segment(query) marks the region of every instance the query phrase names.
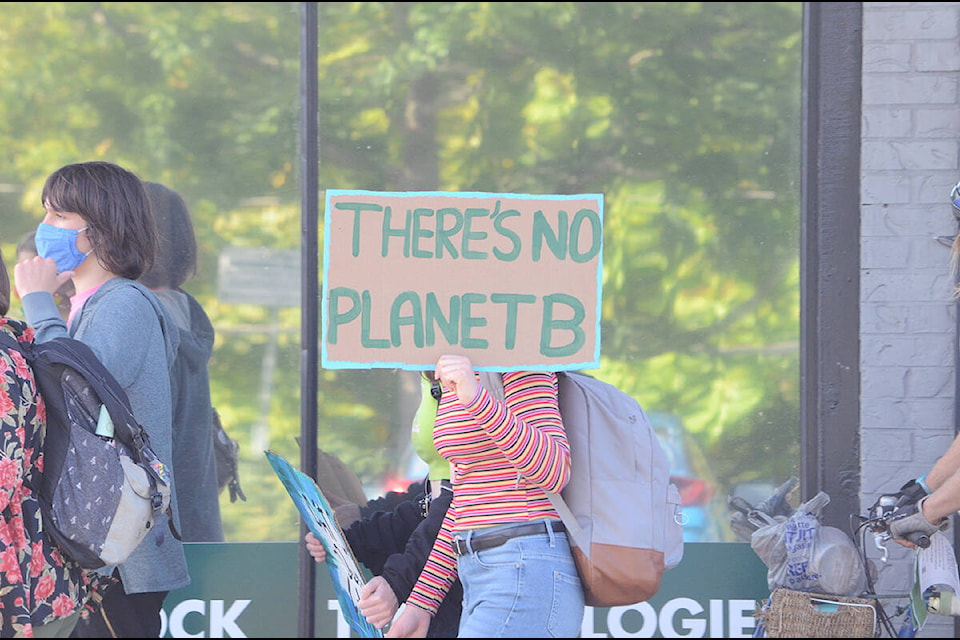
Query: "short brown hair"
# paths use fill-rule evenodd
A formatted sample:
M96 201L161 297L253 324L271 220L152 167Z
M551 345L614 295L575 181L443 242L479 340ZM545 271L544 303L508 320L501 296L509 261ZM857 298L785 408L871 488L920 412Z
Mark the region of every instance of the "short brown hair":
M155 259L158 244L156 224L147 193L140 178L130 171L110 162L90 161L66 165L47 177L42 193L42 204L55 211L75 213L81 216L87 224L87 232L97 257L104 268L117 275L135 280L151 267Z

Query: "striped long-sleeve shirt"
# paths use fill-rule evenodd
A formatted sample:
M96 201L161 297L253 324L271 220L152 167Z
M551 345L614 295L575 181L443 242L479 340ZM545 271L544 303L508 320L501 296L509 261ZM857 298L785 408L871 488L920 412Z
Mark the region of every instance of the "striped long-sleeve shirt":
M463 406L454 392L445 389L440 400L434 431L434 441L437 451L454 466L453 499L426 565L408 601L434 614L456 576L456 557L452 547L453 536L457 531L524 522L537 519L560 519L544 491L560 492L570 477L570 451L557 404L558 377L552 372L509 372L503 374L505 403L498 402L482 385L468 406Z

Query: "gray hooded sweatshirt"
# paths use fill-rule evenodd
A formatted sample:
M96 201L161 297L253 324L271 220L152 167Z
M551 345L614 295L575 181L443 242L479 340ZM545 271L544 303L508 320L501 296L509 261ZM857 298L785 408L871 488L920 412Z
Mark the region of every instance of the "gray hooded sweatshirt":
M177 474L177 498L182 537L185 542L223 542L224 538L219 502L219 491L214 444L213 409L210 393L209 364L212 355L215 333L211 321L198 301L190 294L181 290L159 289L154 291L174 320L179 330L179 346L172 379L173 408L173 464Z
M175 521L179 532L179 520L175 486L175 471L172 466L172 413L170 368L177 352L179 333L173 321L156 296L140 283L118 276L103 284L84 304L72 321L68 332L50 293L36 292L25 295L22 300L27 321L34 329L37 343L68 335L87 344L128 394L133 412L148 433L155 452L171 472L172 482L171 500ZM170 532L166 515L161 515L146 538L118 569L127 594L175 590L190 584L183 546ZM109 573L113 568L107 567L100 572Z

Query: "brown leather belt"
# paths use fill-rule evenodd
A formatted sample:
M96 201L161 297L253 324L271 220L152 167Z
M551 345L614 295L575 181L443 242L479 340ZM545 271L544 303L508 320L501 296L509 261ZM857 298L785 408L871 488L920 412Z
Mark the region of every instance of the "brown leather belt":
M471 552L476 552L501 546L510 539L518 537L547 533L547 526L554 532L565 532L565 525L559 520L542 520L537 522L518 524L513 526L500 528L496 531L488 533L478 533L473 535L469 542L458 533L452 541L453 548L457 556L465 555Z

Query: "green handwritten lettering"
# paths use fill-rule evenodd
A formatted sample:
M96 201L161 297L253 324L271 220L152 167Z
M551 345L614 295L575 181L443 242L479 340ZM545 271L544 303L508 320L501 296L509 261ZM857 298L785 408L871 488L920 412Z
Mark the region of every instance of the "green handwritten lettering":
M504 225L508 218L513 218L521 215L518 210L513 209L504 211L494 218L494 230L501 236L509 240L512 247L510 251L505 251L496 246L493 250L493 253L496 258L504 262L511 262L516 260L520 256L522 245L520 236L513 230Z
M412 326L414 345L418 348L424 347L424 333L423 314L420 299L415 291L406 291L400 293L394 300L390 312L390 322L391 342L395 348L401 346L401 326ZM409 306L410 312L405 316L403 312L404 306Z
M483 260L487 258L487 251L482 251L472 250L470 247L471 242L475 241L479 243L488 236L487 232L474 230L473 226L475 218L486 218L490 212L486 209L478 208L467 208L465 215L463 231L461 239L461 254L464 259L473 260Z
M426 344L433 347L436 343L435 327L439 328L447 344L454 345L458 343L459 339L460 298L456 296L451 297L449 301L449 313L445 318L435 292L428 292L425 298L425 322Z
M345 287L336 287L329 291L328 302L328 325L327 340L329 344L336 344L338 339L338 327L342 324L347 324L357 318L360 313L360 298L355 290ZM349 308L342 312L339 310L341 297L352 304Z
M472 306L481 304L486 301L486 296L479 293L467 293L462 296L461 334L462 338L461 346L468 349L486 349L488 346L488 341L484 339L471 337L471 329L487 326L487 320L483 317L474 317L472 314Z
M602 222L598 213L590 209L581 209L574 216L570 231L571 243L570 251L571 259L576 263L586 263L595 258L601 251L603 235ZM581 230L584 223L589 225L591 233L589 244L584 251L580 249Z
M355 257L359 256L361 232L361 217L359 214L364 211L380 211L383 209L378 205L369 203L349 202L337 202L334 207L336 210L354 211L354 215L352 229L352 255Z
M585 317L585 313L582 303L576 298L567 294L548 294L543 297L543 311L541 330L540 352L547 357L561 357L575 354L585 343L585 333L581 325ZM566 345L552 346L553 332L567 329L572 334L570 342ZM573 317L568 320L555 320L554 305L564 305L573 310Z
M425 250L421 248L420 240L434 237L435 234L433 229L423 227L422 218L433 218L435 210L427 208L418 208L413 211L412 246L412 257L419 258L429 258L433 255L431 251Z
M455 259L459 257L459 252L451 238L456 236L463 227L463 215L458 209L450 207L446 207L437 210L436 258L439 259L444 256L444 248L448 251L451 257ZM445 224L445 219L453 218L453 223L449 228Z
M395 228L391 227L392 207L388 206L385 209L382 221L381 240L381 256L386 258L389 254L389 241L391 237L398 237L403 239L403 250L402 255L409 258L410 252L410 233L412 221L411 211L407 210L404 218L404 222L402 227Z
M389 342L386 338L375 339L370 337L372 315L371 310L372 306L371 297L369 290L364 290L361 294L361 304L362 308L361 323L361 345L365 348L370 348L385 349L389 348Z
M540 262L542 247L544 241L554 256L560 260L566 260L568 237L568 213L563 210L558 211L557 226L555 230L541 210L534 212L532 231L531 257L534 262Z
M506 316L504 342L504 347L508 350L512 350L516 347L516 342L518 323L518 313L520 304L534 304L537 298L532 294L517 294L495 293L490 296L491 302L498 304L504 304L506 307Z

